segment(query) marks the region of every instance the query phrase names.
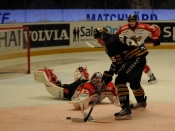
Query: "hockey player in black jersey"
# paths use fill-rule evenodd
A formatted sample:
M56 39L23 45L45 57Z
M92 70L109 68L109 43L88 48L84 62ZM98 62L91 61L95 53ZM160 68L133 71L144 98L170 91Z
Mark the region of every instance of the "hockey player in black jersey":
M139 43L134 37L128 38L122 35L114 34L110 34L107 29L103 27L100 27L94 30L94 39L100 44L105 47L106 52L110 59L111 59L112 63L111 63L109 71L104 71L102 79L105 83L106 84L113 80L112 79L113 75L115 74L117 75L115 79L115 85L117 89L122 110L119 112L114 114L116 120L127 119L131 119L131 112L132 114L131 108L137 108L141 107L145 108L147 104L146 103L146 98L144 90L140 84L143 70L146 64L146 56L148 53L148 51L144 45L144 44ZM127 83L131 84L129 85L136 99L137 103L129 105L129 90L126 84Z

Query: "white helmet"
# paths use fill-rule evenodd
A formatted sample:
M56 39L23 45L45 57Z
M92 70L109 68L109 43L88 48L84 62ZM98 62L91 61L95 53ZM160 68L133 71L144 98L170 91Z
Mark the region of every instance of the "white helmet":
M99 72L95 72L91 78L90 81L94 86L97 92L98 91L101 89L102 83L102 74Z

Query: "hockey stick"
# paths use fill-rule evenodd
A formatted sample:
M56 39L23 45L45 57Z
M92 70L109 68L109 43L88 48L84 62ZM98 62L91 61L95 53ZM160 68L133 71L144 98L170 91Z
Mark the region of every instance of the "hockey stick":
M92 48L103 48L101 47L96 47L91 44L90 43L86 41L85 43L87 43L85 44Z
M81 106L81 110L84 115L85 118L88 114L88 112L87 114ZM90 121L95 120L90 116L89 115L88 121Z
M88 120L93 109L96 103L97 103L101 93L105 85L104 81L100 90L97 95L96 99L93 103L89 112L86 117L82 119L83 118L71 118L71 121L74 122L87 122L87 120Z

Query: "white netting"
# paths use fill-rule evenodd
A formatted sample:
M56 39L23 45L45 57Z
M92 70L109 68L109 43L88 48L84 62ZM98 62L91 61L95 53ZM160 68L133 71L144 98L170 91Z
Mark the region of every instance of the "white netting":
M29 32L29 28L27 27L8 27L6 28L0 28L0 72L19 72L30 73L30 47Z

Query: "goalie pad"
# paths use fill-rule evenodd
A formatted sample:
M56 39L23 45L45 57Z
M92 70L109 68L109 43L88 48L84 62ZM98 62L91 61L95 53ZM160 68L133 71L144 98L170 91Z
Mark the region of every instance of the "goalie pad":
M75 69L74 73L74 77L75 81L80 80L78 79L83 80L89 80L89 74L86 66L85 68L82 67L77 67L79 68Z
M84 110L86 108L88 107L90 98L89 97L89 91L85 89L80 90L82 91L78 90L77 89L72 97L72 100L68 103L73 104L74 108L77 109L81 109L82 106Z
M53 96L59 99L64 99L64 88L60 87L55 84L56 81L58 81L57 76L53 73L51 69L48 69L44 68L46 69L39 69L35 71L34 72L34 78L35 82L44 83L46 90Z

